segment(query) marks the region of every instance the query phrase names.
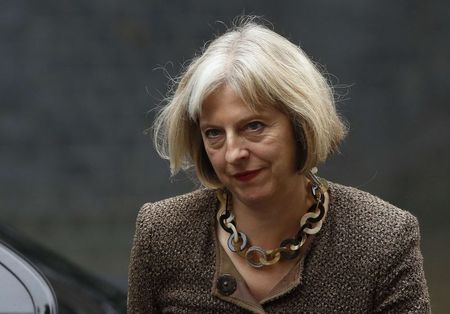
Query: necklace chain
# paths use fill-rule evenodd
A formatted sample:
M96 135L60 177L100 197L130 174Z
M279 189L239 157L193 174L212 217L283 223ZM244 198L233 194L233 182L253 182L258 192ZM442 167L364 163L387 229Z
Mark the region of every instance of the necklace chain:
M295 237L283 240L278 248L267 250L255 245L251 245L249 239L245 233L237 230L234 215L230 209L229 199L230 199L229 193L221 190L217 191L217 197L220 203L220 207L217 216L218 222L223 229L230 234L227 243L228 249L233 252L246 259L249 265L256 268L273 265L282 260L288 260L296 258L300 253L300 249L305 243L308 237L319 232L322 226L323 220L325 213L325 193L328 189L328 185L325 179L319 178L315 175L315 171L310 171L307 176L311 181L311 192L315 202L300 219L300 227Z

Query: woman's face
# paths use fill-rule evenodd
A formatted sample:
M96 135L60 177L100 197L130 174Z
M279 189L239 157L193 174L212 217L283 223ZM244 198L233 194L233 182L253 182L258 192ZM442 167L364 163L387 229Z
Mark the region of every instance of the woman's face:
M249 206L271 200L279 200L286 201L286 197L292 197L299 187L300 176L296 169L296 148L292 125L289 119L284 113L272 108L254 111L245 104L234 92L231 88L225 86L209 96L203 104L199 120L204 145L206 152L218 178L237 200Z

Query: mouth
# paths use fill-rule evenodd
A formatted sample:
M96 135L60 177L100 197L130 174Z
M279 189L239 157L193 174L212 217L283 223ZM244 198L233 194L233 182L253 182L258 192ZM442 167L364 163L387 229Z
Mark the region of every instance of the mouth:
M259 170L254 170L241 172L234 175L233 177L240 181L244 182L249 181L258 175L261 170L262 169L257 169Z

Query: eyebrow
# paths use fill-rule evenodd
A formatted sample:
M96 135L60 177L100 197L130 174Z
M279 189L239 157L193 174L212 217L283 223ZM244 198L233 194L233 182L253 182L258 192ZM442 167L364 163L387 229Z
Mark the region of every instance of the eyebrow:
M260 113L252 113L247 116L242 117L235 121L234 122L233 124L241 125L253 120L257 120L261 119L261 120L270 118L270 115L268 114L265 115ZM213 128L217 128L218 126L213 123L209 122L208 121L204 122L199 121L199 125L200 129Z

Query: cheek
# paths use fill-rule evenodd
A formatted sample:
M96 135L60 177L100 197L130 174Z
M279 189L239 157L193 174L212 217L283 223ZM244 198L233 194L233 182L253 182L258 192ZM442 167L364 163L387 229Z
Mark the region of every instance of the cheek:
M270 141L265 141L261 143L256 143L258 144L250 146L250 151L256 156L261 159L273 162L278 160L284 156L285 152L285 146L280 143L282 142L278 139L274 139L276 140L271 139Z
M290 146L287 142L280 145L280 142L277 143L273 143L272 145L268 145L258 150L257 154L261 160L263 159L269 162L276 168L280 171L282 169L291 169L291 168L295 170L296 166L295 167L296 161L296 155L295 147Z
M286 145L283 150L284 154L283 158L284 158L285 167L287 167L287 170L290 171L296 172L298 170L299 160L299 154L296 147L295 147L293 143L292 145Z
M216 171L219 169L220 169L222 163L219 152L217 151L205 148L205 150L211 164Z

